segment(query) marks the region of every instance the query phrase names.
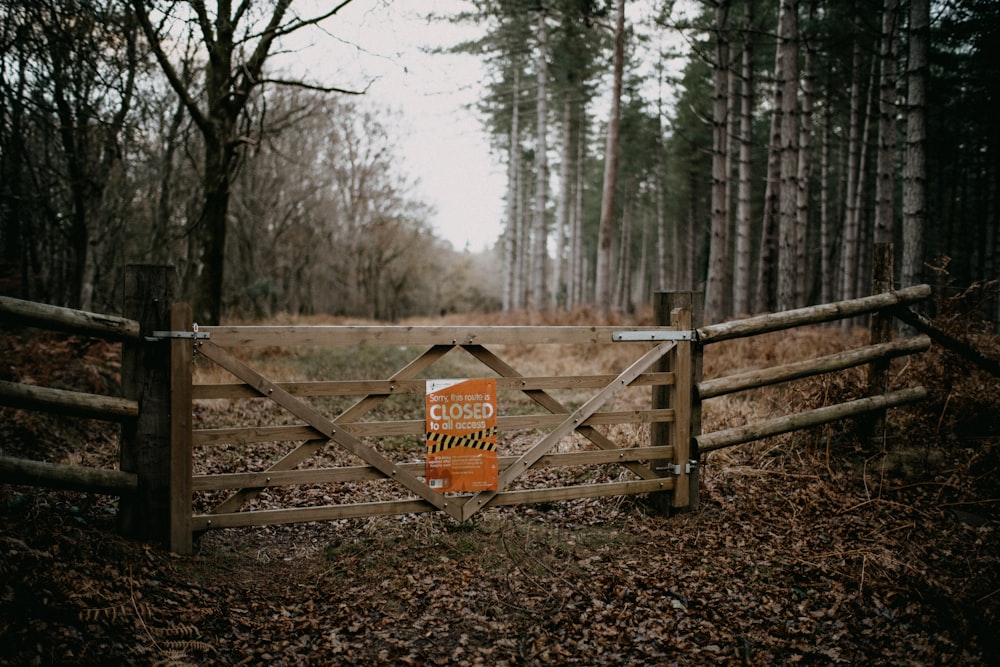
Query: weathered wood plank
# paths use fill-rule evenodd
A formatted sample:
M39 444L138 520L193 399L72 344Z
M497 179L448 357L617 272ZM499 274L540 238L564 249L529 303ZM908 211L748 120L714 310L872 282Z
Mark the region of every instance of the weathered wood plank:
M823 304L776 313L767 314L730 322L705 326L697 329L699 344L705 345L735 338L746 337L811 324L816 324L856 316L899 305L913 303L928 298L931 294L930 285L920 285L857 299L828 304Z
M704 453L768 437L824 424L854 416L922 400L927 397L927 391L922 386L895 391L884 395L865 398L772 419L749 425L696 436L699 451Z
M424 394L427 383L423 380L394 381L386 380L331 381L279 382L275 384L294 396L314 397L345 396L372 394L388 395L403 394ZM616 376L610 374L554 377L540 377L496 378L498 391L509 390L523 390L590 389L603 387ZM258 398L259 394L244 383L194 384L193 398L197 400L210 399L233 399ZM630 386L671 385L674 381L673 373L667 372L641 374Z
M594 498L621 495L631 495L671 490L674 481L668 478L659 478L597 484L508 491L499 494L490 504L495 505L515 505L545 502L553 502L584 498Z
M88 312L0 296L0 315L23 325L76 335L80 335L115 341L130 340L138 340L140 335L140 327L137 321L125 318Z
M344 466L340 467L301 470L201 475L193 477L193 490L200 491L246 488L264 488L282 486L371 481L384 479L384 475L373 466ZM532 468L552 467L585 466L628 463L672 456L672 447L664 446L627 448L619 450L591 450L543 455ZM400 468L417 475L423 474L425 470L425 461L398 463ZM505 456L498 459L500 469L506 469L518 459L514 456Z
M306 425L267 427L236 427L198 430L194 431L194 443L197 447L223 444L305 440L319 436L315 428ZM423 420L399 420L379 422L337 422L339 426L357 437L424 435L427 423ZM624 424L658 423L673 421L674 409L597 412L582 423L586 426ZM500 432L527 429L541 429L553 427L564 419L559 415L540 415L502 416L497 419Z
M673 478L674 484L671 503L675 510L689 508L691 497L691 474L687 467L691 459L690 443L691 439L691 412L694 379L692 361L693 344L688 341L679 341L669 357L671 366L677 377L677 381L672 388L672 406L675 411L675 418L670 424L671 436L670 444L674 447L673 464L680 473L675 473ZM679 298L671 313L671 325L688 329L692 328L693 314L689 298L683 304Z
M5 381L0 381L0 405L53 412L65 415L111 421L121 421L136 418L139 412L138 401L106 396L51 388Z
M133 473L111 470L36 461L5 456L0 456L0 482L75 491L79 491L118 496L135 492L138 486L138 476Z
M312 507L209 514L197 514L192 516L192 528L196 533L214 529L289 524L316 521L326 521L389 515L410 514L437 511L436 507L425 501L418 499L382 501L341 505L316 506Z
M515 345L561 344L576 345L612 344L612 333L631 330L650 331L649 327L572 326L551 327L539 326L379 326L332 325L328 326L204 326L200 331L209 333L213 342L224 347L314 346L401 345L483 345L492 344Z
M195 515L192 520L194 530L201 531L213 529L283 524L427 512L435 510L432 506L418 498L391 501L299 508L279 509L220 514ZM514 505L543 502L552 502L583 498L591 498L644 493L671 489L672 480L664 478L656 479L513 491L498 494L490 505Z
M193 540L191 524L193 494L192 489L192 401L191 394L193 366L193 345L191 340L181 339L171 339L170 344L170 538L169 545L173 552L186 555L193 552ZM173 304L171 312L171 331L192 331L192 307L185 303Z
M140 410L137 418L123 423L119 460L119 469L138 474L140 482L138 491L122 501L119 516L123 533L132 538L168 543L170 535L170 445L169 341L146 342L145 337L170 328L170 307L173 303L176 273L173 266L157 265L131 265L126 268L123 288L124 314L140 323L141 338L125 341L122 346L122 396L138 402Z
M712 379L698 383L696 388L699 398L706 399L737 392L752 389L863 365L876 359L908 355L927 350L931 345L930 337L921 336L857 349L804 361Z

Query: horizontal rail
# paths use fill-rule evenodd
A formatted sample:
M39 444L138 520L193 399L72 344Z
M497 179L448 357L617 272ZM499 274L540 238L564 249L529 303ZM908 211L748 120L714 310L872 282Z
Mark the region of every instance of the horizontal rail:
M385 515L406 514L436 511L435 507L421 499L405 499L401 500L350 504L213 514L197 514L192 517L191 527L194 532L220 528L244 527L345 519ZM491 501L490 505L513 505L645 493L672 490L674 481L670 478L654 479L501 492Z
M0 481L6 483L26 485L120 496L135 492L139 486L137 474L120 471L35 461L0 455Z
M701 454L760 439L824 424L846 418L922 400L928 395L923 386L894 391L884 395L874 396L785 416L748 425L696 436L694 440L697 444L697 451Z
M193 445L200 446L236 443L245 444L251 443L310 439L324 436L311 426L302 424L296 425L265 427L234 427L211 429L198 429L193 431ZM337 422L337 426L357 437L426 435L426 420L399 420L379 422ZM653 410L643 410L596 413L581 423L580 427L605 425L664 423L673 421L675 412L670 408ZM501 431L510 431L522 429L540 429L554 427L566 419L566 413L556 414L540 414L498 417L498 426Z
M861 315L896 306L913 303L926 299L931 295L930 285L919 285L890 292L886 292L866 297L828 304L816 305L798 309L762 315L736 321L706 326L698 329L698 340L700 344L705 345L735 338L746 337L811 324L817 324Z
M6 381L0 381L0 405L46 411L79 417L100 419L108 421L122 421L136 418L139 410L137 401L107 396L56 389Z
M346 466L342 467L284 471L268 471L244 473L229 473L193 476L192 491L203 491L242 488L264 488L280 486L369 481L384 479L385 475L372 466ZM534 468L612 464L673 458L673 446L641 447L614 450L584 451L545 455L535 464ZM399 463L398 467L415 474L424 474L426 462L421 462ZM506 469L518 459L513 456L504 456L497 459L500 469Z
M612 343L614 334L629 330L622 327L598 326L398 326L321 325L317 326L203 326L199 331L208 333L215 344L224 347L317 346L445 345L475 345L498 344L507 345L548 344L586 345ZM649 332L651 327L635 327L638 331ZM673 327L659 327L664 331L674 331Z
M695 385L697 396L702 400L737 392L771 385L863 365L879 359L906 355L924 351L930 347L931 341L929 337L921 336L912 338L875 345L782 366L727 376L701 382Z
M24 325L72 334L81 335L116 341L140 340L140 326L137 321L125 318L94 313L0 296L0 315Z
M276 385L294 396L336 396L369 395L422 394L426 391L426 380L339 380L331 381L278 382ZM523 391L565 389L592 389L605 387L615 376L609 374L605 375L495 378L498 391L513 390ZM194 399L220 399L262 398L260 393L244 383L221 383L217 384L196 384L192 386ZM673 385L676 379L672 372L642 373L631 383L631 387L644 386Z

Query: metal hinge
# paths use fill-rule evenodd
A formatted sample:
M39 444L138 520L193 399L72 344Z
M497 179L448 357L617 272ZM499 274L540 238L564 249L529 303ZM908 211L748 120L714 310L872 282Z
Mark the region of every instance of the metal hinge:
M665 471L674 475L679 475L683 473L686 474L690 474L693 470L698 468L699 464L697 460L691 460L682 466L681 464L668 464L664 466L655 468L658 471Z
M210 339L210 332L199 332L197 322L193 326L193 331L153 331L152 336L146 337L147 341L153 342L166 339Z
M613 332L612 337L613 341L620 342L665 341L673 340L686 341L692 341L697 339L697 332L694 330L651 330L649 331L631 331Z

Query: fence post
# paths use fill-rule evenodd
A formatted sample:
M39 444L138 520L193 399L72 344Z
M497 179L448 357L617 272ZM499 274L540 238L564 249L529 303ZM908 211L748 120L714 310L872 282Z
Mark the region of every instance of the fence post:
M186 339L171 339L170 345L170 550L185 555L193 552L192 533L192 375L193 341ZM171 331L193 331L192 310L190 303L173 304L171 311Z
M125 269L124 290L124 316L139 322L141 335L138 341L123 342L122 359L122 389L124 397L139 402L138 418L123 425L120 449L120 469L138 475L138 491L130 497L123 497L119 514L121 532L134 539L167 542L169 537L170 515L170 400L169 381L170 357L168 341L149 342L145 340L156 330L170 330L170 311L174 296L175 273L173 266L155 265L130 265Z
M874 247L873 260L872 293L874 295L891 291L893 286L894 260L893 243L876 243ZM886 410L873 412L864 422L862 433L862 446L870 445L884 450ZM872 314L870 322L870 341L872 345L890 342L892 338L893 316L888 310L879 310ZM869 367L868 383L869 387L869 395L882 395L888 391L890 360L886 358L874 361Z
M687 472L688 463L699 459L694 438L700 431L701 410L692 390L701 373L701 350L694 341L678 341L676 348L659 362L656 371L672 371L675 376L674 386L653 386L653 409L673 408L675 416L674 421L669 423L653 423L651 431L651 444L655 446L668 444L674 447L675 455L671 465L680 467L680 474L674 475L675 486L668 506L664 494L652 494L652 502L660 511L677 513L696 509L700 506L700 474L696 465ZM701 325L702 311L702 298L699 292L656 293L654 301L655 324L659 326L674 326L684 330L693 330ZM651 462L657 472L664 473L663 461Z

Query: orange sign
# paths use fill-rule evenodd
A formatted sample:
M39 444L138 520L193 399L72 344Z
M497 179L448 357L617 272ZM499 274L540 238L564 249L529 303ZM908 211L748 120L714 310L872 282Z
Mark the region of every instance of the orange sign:
M426 478L428 486L440 492L487 491L498 489L496 383L495 379L443 380L428 380L426 384L426 425L427 439Z

